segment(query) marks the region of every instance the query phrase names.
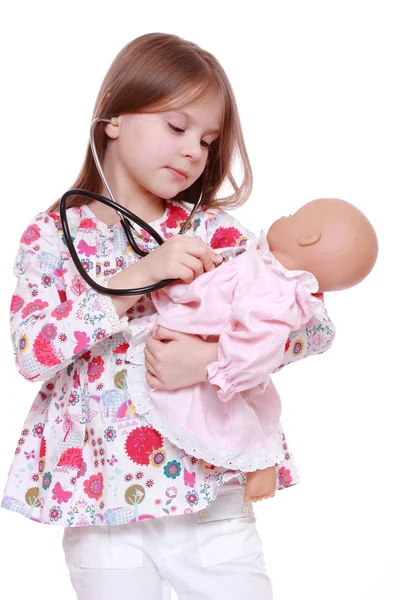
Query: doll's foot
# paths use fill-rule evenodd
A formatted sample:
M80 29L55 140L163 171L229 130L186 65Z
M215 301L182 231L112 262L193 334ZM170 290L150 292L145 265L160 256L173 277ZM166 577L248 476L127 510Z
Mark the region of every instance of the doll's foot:
M250 501L252 502L256 502L260 500L271 498L275 497L275 493L271 493L273 494L268 494L261 496L255 496L250 498L246 498L245 496L244 501L246 502Z

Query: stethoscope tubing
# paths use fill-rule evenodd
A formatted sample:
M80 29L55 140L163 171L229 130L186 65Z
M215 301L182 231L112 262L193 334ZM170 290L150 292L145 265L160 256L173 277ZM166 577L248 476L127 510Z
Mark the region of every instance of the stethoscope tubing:
M166 279L151 285L137 288L127 289L113 289L103 286L98 283L87 273L80 260L74 245L70 231L66 213L66 202L68 198L73 195L77 195L96 200L112 208L137 224L150 234L160 246L164 241L157 231L139 217L124 207L110 199L96 193L81 189L72 189L65 192L60 201L60 217L66 245L73 261L79 273L86 283L96 291L104 295L117 296L142 295L156 291L178 280L176 279ZM121 219L125 232L132 226L128 223ZM127 234L129 243L131 243ZM149 254L146 251L145 255Z

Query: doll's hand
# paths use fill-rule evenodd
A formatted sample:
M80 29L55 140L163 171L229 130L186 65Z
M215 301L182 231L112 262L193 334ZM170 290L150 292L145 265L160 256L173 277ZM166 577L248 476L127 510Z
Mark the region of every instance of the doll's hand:
M217 359L218 343L206 342L196 335L190 335L172 331L163 327L159 327L146 339L145 350L145 365L147 370L146 377L149 387L171 390L178 389L207 380L206 366Z
M250 501L255 502L265 498L274 497L276 489L276 466L265 469L247 473L246 477L246 481L244 501L246 502Z

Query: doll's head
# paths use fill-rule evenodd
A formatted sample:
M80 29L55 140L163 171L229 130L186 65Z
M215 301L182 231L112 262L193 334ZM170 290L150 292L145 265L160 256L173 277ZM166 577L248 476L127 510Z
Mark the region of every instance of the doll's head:
M271 252L288 269L309 271L317 278L320 292L339 290L349 288L361 282L371 271L376 261L378 250L377 236L371 224L362 212L350 203L339 199L317 199L306 204L291 216L279 219L273 223L267 234L267 239Z

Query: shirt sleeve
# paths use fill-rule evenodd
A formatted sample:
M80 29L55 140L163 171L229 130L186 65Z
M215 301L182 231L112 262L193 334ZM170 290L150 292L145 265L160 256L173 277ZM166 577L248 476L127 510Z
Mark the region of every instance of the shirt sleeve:
M258 277L244 290L238 285L238 292L235 296L230 319L219 338L217 361L208 365L207 370L210 383L219 387L218 396L224 402L231 400L235 394L267 384L271 374L281 363L285 350L285 344L291 331L296 330L312 316L311 306L307 300L308 293L301 283L295 279L287 280L283 278L279 281Z
M336 329L328 314L325 306L323 293L312 294L318 298L320 306L319 314L312 315L310 319L307 323L303 323L297 331L291 331L285 344L284 354L279 365L274 371L279 371L285 366L302 359L315 355L321 354L330 349L336 334Z
M69 299L64 277L63 264L60 248L58 221L51 214L39 213L30 223L21 238L19 250L14 265L14 273L18 279L11 303L10 312L10 325L15 361L18 370L28 381L46 381L87 351L102 339L128 327L128 319L125 315L120 319L110 297L100 294L91 288L86 289L76 297Z

